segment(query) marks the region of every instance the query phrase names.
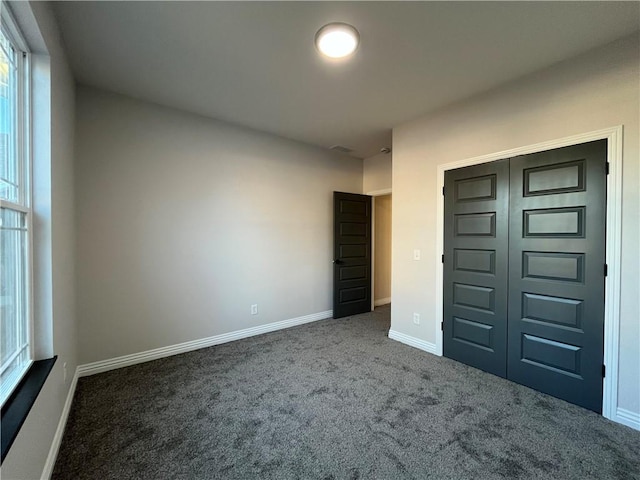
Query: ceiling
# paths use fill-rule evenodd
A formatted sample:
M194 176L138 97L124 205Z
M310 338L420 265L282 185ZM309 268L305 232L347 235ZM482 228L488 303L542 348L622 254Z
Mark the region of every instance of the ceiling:
M391 145L391 128L416 117L576 55L640 29L640 3L634 2L173 2L54 2L55 10L77 82L324 147L340 145L353 149L353 156L365 158L378 153L382 147ZM317 55L313 42L316 31L331 20L350 23L360 31L361 47L350 60L330 61Z

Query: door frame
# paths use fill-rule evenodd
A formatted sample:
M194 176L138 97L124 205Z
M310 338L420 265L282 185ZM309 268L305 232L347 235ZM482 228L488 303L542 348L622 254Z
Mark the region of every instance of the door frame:
M606 180L607 195L606 204L606 242L605 261L608 266L608 273L605 279L604 350L603 362L606 367L606 374L603 384L603 395L602 416L622 424L626 422L617 415L617 393L619 377L619 339L620 285L622 224L621 220L622 202L622 157L623 125L604 129L471 158L439 165L437 167L437 185L436 270L436 327L436 355L443 356L443 333L441 329L443 318L443 265L441 259L444 249L444 199L442 195L445 171L494 161L517 156L604 139L608 140L607 159L609 166L609 173Z
M371 264L371 310L373 311L375 308L375 250L375 227L376 229L375 220L375 198L372 198L372 226L371 237L372 241ZM366 192L364 194L369 196L374 197L382 196L392 194L392 188L386 188L388 189L383 189Z

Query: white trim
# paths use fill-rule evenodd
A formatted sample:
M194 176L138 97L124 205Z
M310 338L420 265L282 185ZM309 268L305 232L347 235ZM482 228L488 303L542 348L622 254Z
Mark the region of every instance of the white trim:
M10 44L16 55L15 67L16 71L16 117L17 193L17 198L16 202L1 200L0 207L20 212L25 215L26 249L26 267L17 274L24 279L25 291L18 294L26 297L23 315L19 313L18 331L25 329L28 352L28 359L18 374L7 378L0 389L0 399L3 404L27 372L35 357L34 312L33 270L34 260L33 235L33 223L32 178L33 164L31 154L31 122L32 118L31 105L31 81L30 52L21 30L8 4L0 8L0 21L3 33ZM22 321L24 315L24 325Z
M391 297L385 297L387 298L382 298L374 301L374 306L379 306L386 305L391 303Z
M24 52L30 52L21 30L18 25L13 14L12 9L5 1L4 4L0 12L1 18L6 30L10 37L10 39L18 49Z
M610 419L616 422L620 423L636 430L640 430L640 414L618 407L614 418Z
M603 416L617 422L617 390L619 382L618 364L619 354L620 273L621 255L622 168L623 152L622 147L623 129L621 125L605 129L481 156L436 166L438 186L437 192L436 265L436 304L436 347L436 355L442 355L442 333L440 326L443 316L443 267L441 257L443 251L444 213L444 201L442 193L445 171L449 170L542 151L604 139L608 140L608 151L609 173L607 177L606 226L606 262L608 266L608 275L605 279L604 357L606 368L606 375L603 386ZM623 412L622 418L628 418L627 414Z
M28 206L26 206L11 202L6 200L0 199L0 207L3 208L11 210L17 211L24 214L29 214L31 210Z
M365 193L365 195L374 196L382 196L390 194L392 194L392 189L390 188L386 188L388 189L383 189L372 191Z
M41 477L41 480L49 480L53 472L66 426L76 389L79 376L78 370L77 368L71 382L67 396L58 424L43 470Z
M374 301L375 283L375 203L376 205L375 199L372 199L372 220L371 243L371 303L372 301L371 310L373 310L376 306L383 305ZM364 194L374 197L392 194L392 188L387 188L368 192ZM385 303L390 303L390 297L388 302Z
M332 310L317 313L249 328L214 336L186 342L114 358L95 362L78 366L78 376L83 377L137 364L212 346L254 336L324 319L331 318L333 314Z
M609 174L607 178L606 227L606 240L605 261L608 266L608 273L605 279L604 350L603 362L606 367L606 374L603 384L603 416L610 419L615 420L618 403L619 365L620 300L621 282L622 207L623 127L619 126L611 131L606 137L608 141Z
M371 233L370 231L371 245L370 270L371 274L370 288L371 310L372 312L375 307L375 297L375 257L376 247L375 243L376 221L375 222L376 214L376 204L375 197L372 197L371 202Z
M84 367L83 374L80 373L81 367L78 367L72 380L68 393L48 455L41 476L41 480L49 480L52 474L59 451L77 386L78 378L100 372L91 372ZM436 354L436 345L390 329L388 336L389 338L432 354ZM627 426L636 430L640 430L640 414L622 408L618 408L615 415L611 420ZM328 314L331 316L330 310L316 315ZM298 318L305 318L312 317L312 315L307 316Z
M55 465L76 389L79 377L87 376L166 357L224 343L312 322L332 317L332 310L326 311L286 320L249 328L228 333L138 353L78 366L71 383L66 400L58 424L40 480L48 480L51 476Z
M431 354L436 354L436 345L432 343L424 341L419 339L393 330L389 330L388 338L392 339L421 350Z

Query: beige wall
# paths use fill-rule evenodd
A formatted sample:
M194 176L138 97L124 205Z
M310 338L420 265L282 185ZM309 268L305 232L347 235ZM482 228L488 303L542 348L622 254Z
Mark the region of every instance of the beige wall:
M391 298L391 239L392 203L391 195L374 196L375 207L374 240L374 301L380 305L389 303Z
M362 161L284 139L81 86L77 94L76 156L79 353L81 363L93 362L316 313L332 310L333 191L362 193ZM250 315L250 305L258 304L259 315Z
M435 318L436 304L442 300L435 296L435 268L441 252L436 252L436 203L439 194L436 183L436 171L438 165L619 125L624 125L623 164L622 261L621 284L619 407L640 414L640 349L639 266L640 262L639 219L640 165L639 156L639 38L633 36L519 80L496 90L394 129L393 216L392 329L434 344L439 321ZM418 312L424 320L419 326L412 323L412 312ZM422 261L414 261L411 254L415 248L422 250Z
M379 154L365 159L363 163L363 193L369 193L382 190L387 190L392 188L392 154Z
M36 186L34 201L35 264L34 269L37 338L36 353L38 359L55 353L59 358L2 465L2 479L37 479L41 476L71 383L76 367L75 265L74 255L75 229L73 170L74 144L74 100L75 84L68 65L54 17L49 4L39 2L29 3L17 2L11 6L34 54L33 60L34 74L39 83L34 88L34 106L36 135L34 139L34 174ZM63 366L66 362L68 371L67 380L63 381Z

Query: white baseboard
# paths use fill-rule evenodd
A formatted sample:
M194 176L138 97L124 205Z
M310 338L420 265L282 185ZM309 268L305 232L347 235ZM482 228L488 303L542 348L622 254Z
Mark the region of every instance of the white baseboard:
M388 304L392 303L391 302L391 297L389 297L380 299L374 301L374 306L380 306Z
M419 349L432 354L436 355L436 345L416 338L390 329L388 336L389 338ZM634 412L618 407L614 418L610 418L613 422L619 423L640 431L640 413Z
M214 336L141 352L86 364L78 366L78 376L83 377L141 363L191 351L221 344L261 334L275 331L316 321L324 319L331 318L333 314L332 310L326 311L295 318L271 323Z
M388 336L389 338L419 349L432 354L436 355L436 345L396 331L390 329Z
M241 330L202 339L115 358L107 360L78 366L71 383L67 396L40 480L49 480L52 474L62 440L75 393L79 376L86 376L169 356L253 336L332 317L333 312L331 310L305 316ZM429 353L436 355L436 345L390 329L388 336L389 338ZM640 414L618 407L613 421L627 426L636 430L640 430Z
M79 376L78 373L78 368L76 371L71 382L67 396L50 449L44 467L41 477L41 480L49 480L52 474L64 433L71 407L75 393Z
M640 413L633 412L622 408L618 407L616 411L616 418L612 419L612 420L627 426L636 430L640 430Z

